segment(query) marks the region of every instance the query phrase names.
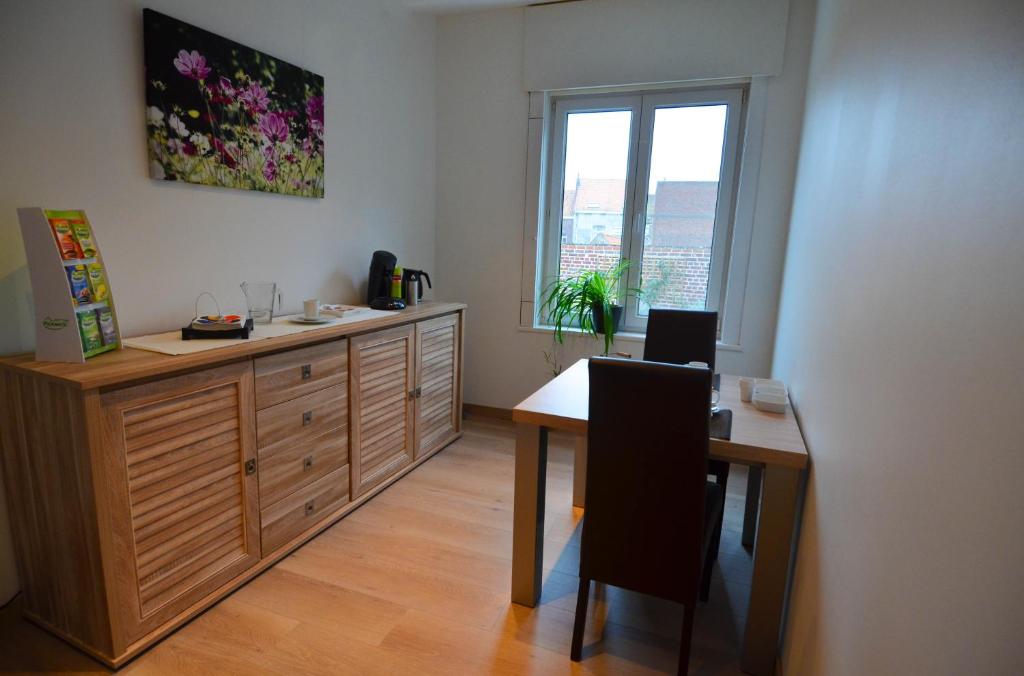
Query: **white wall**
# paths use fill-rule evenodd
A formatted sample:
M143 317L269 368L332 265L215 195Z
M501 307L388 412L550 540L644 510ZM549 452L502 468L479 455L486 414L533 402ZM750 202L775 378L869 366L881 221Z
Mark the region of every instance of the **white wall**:
M784 659L786 676L862 674L1019 674L1024 628L1024 541L1021 536L1024 519L1024 301L1024 4L1016 0L973 2L822 0L819 10L773 371L789 382L812 459Z
M524 42L524 85L529 92L639 82L658 82L760 75L779 75L782 66L789 0L719 0L713 3L702 0L588 0L584 2L536 4L525 9Z
M550 334L518 330L526 177L528 98L523 82L524 9L512 9L440 17L438 22L437 175L438 268L449 271L439 288L439 295L468 302L465 392L466 402L510 408L544 382L550 374L542 353L553 345ZM813 20L813 0L791 0L782 75L770 79L767 93L764 141L754 220L751 260L742 320L742 352L720 352L717 359L723 372L767 375L770 367L778 297ZM563 363L600 351L595 342L581 338L563 350ZM640 356L643 344L620 341L618 348Z
M0 148L0 354L32 349L30 290L15 210L19 206L86 209L98 235L117 302L122 332L131 335L176 328L192 316L194 298L203 290L213 291L224 305L243 306L239 283L247 279L276 279L283 287L286 310L300 310L302 299L312 297L351 302L360 299L373 249L393 250L402 262L438 274L435 265L434 16L413 14L378 0L306 0L288 3L244 0L138 0L17 2L0 1ZM314 71L325 77L327 143L326 198L318 200L149 180L145 144L141 17L143 4ZM6 520L0 512L0 602L7 598L14 582L5 532Z

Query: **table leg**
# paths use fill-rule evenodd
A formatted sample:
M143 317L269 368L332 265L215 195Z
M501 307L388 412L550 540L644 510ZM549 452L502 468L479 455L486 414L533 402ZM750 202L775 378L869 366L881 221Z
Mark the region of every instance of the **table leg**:
M512 602L531 607L536 605L541 595L547 451L547 429L536 425L518 423L515 462L512 579Z
M741 539L741 544L747 548L753 547L757 524L758 508L760 504L761 486L763 470L762 466L750 465L748 469L748 473L744 516Z
M587 455L587 436L581 434L574 437L574 458L573 481L573 490L572 505L582 509L585 505L586 481Z
M758 676L769 676L774 673L778 652L784 600L788 577L792 541L795 530L795 519L801 471L789 467L767 466L764 470L764 484L760 518L756 538L752 583L740 666L744 672Z

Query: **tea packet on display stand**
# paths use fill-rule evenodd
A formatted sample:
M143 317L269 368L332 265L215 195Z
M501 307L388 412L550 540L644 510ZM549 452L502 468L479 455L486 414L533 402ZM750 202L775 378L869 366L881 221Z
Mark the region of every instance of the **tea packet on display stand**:
M66 271L70 287L72 297L75 305L84 305L92 302L92 298L86 268L84 265L77 265L66 268Z
M76 241L82 258L93 258L97 255L97 251L93 241L93 237L89 224L85 221L81 219L75 219L70 221L70 225Z
M91 292L92 302L106 301L109 296L109 289L104 269L100 263L92 263L88 265L88 281Z
M117 342L117 336L114 324L113 312L108 308L102 308L95 311L98 323L103 345L107 346Z
M69 221L65 219L49 219L50 224L62 259L67 260L75 260L83 257L76 241Z
M78 314L78 320L80 332L82 340L83 352L87 353L102 347L103 343L97 320L97 315L93 312L83 312Z

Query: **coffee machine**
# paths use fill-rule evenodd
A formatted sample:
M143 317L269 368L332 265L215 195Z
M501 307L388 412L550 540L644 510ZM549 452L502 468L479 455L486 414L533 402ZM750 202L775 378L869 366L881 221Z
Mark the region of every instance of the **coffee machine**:
M371 261L367 286L367 302L372 309L389 310L399 310L404 308L405 304L401 298L392 297L392 280L397 264L397 256L387 251L379 250L374 252Z

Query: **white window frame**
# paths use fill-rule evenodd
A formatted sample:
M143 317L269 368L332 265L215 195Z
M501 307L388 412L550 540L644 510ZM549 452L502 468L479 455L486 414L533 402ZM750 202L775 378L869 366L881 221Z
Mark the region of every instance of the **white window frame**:
M718 346L720 350L742 352L742 322L744 314L745 292L753 237L766 109L768 77L751 77L649 85L640 90L636 87L610 87L560 91L530 92L527 135L526 196L524 223L520 331L550 333L552 329L540 315L543 288L552 280L545 275L544 254L550 250L545 239L552 229L545 227L550 201L551 184L549 177L553 163L551 142L555 100L562 97L620 93L637 95L736 87L747 88L739 129L742 142L737 160L734 214L731 237L720 249L727 257L719 303L720 336ZM644 340L643 332L623 330L616 338L627 342ZM554 213L560 214L561 204Z
M742 153L740 132L743 124L744 89L739 87L644 95L639 140L637 174L635 182L634 211L631 236L623 238L624 250L623 258L630 261L627 283L628 288L640 288L642 260L647 225L646 221L651 151L656 111L661 108L727 105L726 123L723 138L723 147L705 309L720 312L728 273L728 253L733 224L738 160ZM647 318L639 314L639 301L635 298L626 303L625 330L646 331Z
M712 310L721 308L728 268L727 259L735 205L734 200L745 94L743 87L731 86L721 88L654 93L648 92L613 95L574 95L551 97L552 118L546 194L548 203L544 213L541 277L545 283L538 288L538 295L557 276L561 247L561 224L564 189L564 167L568 116L576 113L627 111L632 112L623 208L621 260L630 260L630 267L619 294L619 302L625 305L624 331L642 332L646 331L646 317L640 314L639 301L635 298L625 299L625 288L640 287L646 222L651 146L657 109L687 106L727 105L727 113L708 282L706 308ZM544 301L538 296L538 305Z
M553 121L550 147L551 155L547 194L549 203L545 212L544 243L542 247L542 278L545 283L538 290L538 296L557 276L561 246L561 225L564 189L564 164L567 135L566 130L568 116L573 113L631 111L630 140L627 156L627 167L636 167L637 146L634 142L639 132L642 96L578 96L553 99ZM635 175L630 171L625 182L623 211L626 215L632 211L633 204ZM623 223L623 242L627 237L628 227Z

